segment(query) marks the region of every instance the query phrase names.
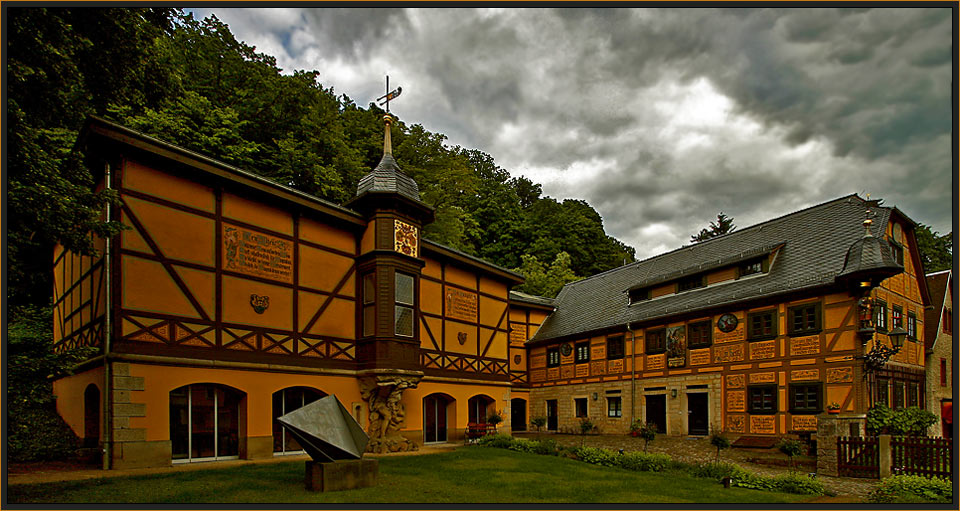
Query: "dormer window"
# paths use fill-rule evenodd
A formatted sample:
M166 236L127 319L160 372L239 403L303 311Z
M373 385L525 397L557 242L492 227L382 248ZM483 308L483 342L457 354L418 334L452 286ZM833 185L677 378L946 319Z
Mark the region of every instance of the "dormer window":
M739 277L742 277L750 275L764 273L768 271L767 257L763 257L747 261L739 266Z
M632 304L650 299L650 288L642 288L638 289L633 289L629 291L629 300L630 304Z
M893 257L899 265L903 266L904 262L904 250L902 245L890 238L889 243L891 248Z
M706 280L705 275L701 274L681 279L677 282L677 292L679 293L699 288L706 287Z

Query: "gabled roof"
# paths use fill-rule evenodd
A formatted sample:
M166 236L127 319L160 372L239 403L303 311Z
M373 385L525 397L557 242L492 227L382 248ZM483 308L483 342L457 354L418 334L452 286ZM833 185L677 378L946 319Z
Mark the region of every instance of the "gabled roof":
M952 275L951 269L925 275L926 281L931 297L931 307L926 309L924 318L925 342L925 348L927 351L932 350L941 329L940 323L946 294L949 290L950 282Z
M509 291L509 301L536 306L543 308L549 308L551 311L554 307L555 300L552 298L529 294L513 290Z
M556 309L527 344L538 344L549 340L664 318L679 314L709 309L744 301L835 284L835 279L843 268L848 249L864 235L863 221L871 210L874 235L880 237L885 230L892 209L852 194L724 235L627 265L566 285L556 299ZM664 282L664 278L700 272L717 267L718 262L740 260L748 254L768 253L776 249L775 257L768 273L715 284L707 287L630 304L627 291L643 283Z

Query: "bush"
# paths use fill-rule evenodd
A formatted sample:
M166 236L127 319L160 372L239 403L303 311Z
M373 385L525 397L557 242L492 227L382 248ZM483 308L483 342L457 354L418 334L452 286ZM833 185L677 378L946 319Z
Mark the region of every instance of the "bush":
M895 435L923 435L929 427L937 421L937 416L926 410L915 407L910 407L903 409L893 410L881 403L868 410L866 429L868 433L873 434L887 433Z
M705 463L688 468L693 477L713 479L719 481L726 477L733 477L744 471L739 466L728 463Z
M636 471L643 471L660 472L665 470L671 465L672 459L668 454L652 454L637 452L629 452L619 456L619 460L621 468Z
M611 450L589 447L581 447L573 450L573 454L580 460L587 463L611 467L619 467L619 462L617 458L621 456Z
M630 436L639 437L644 440L644 452L647 451L648 444L656 438L657 428L656 424L652 423L645 423L639 419L632 421L630 428Z
M788 456L791 470L795 469L794 468L793 458L801 454L801 449L802 451L800 441L784 437L776 445L779 451Z
M562 448L558 445L556 441L552 439L546 439L534 442L533 453L541 455L549 455L556 456Z
M868 494L867 501L875 503L952 503L952 483L946 479L907 475L895 475L884 479Z
M534 453L534 446L539 442L532 441L527 439L517 438L513 442L508 448L511 450L519 452Z
M721 433L715 433L710 436L710 442L717 450L716 458L716 462L719 463L720 455L721 450L727 449L731 446L731 442Z
M802 474L794 473L775 476L774 478L775 490L788 493L799 494L824 495L825 489L822 483L815 479Z
M488 435L478 438L477 444L482 446L500 448L509 448L514 444L514 440L511 436L503 434L498 434L496 435Z

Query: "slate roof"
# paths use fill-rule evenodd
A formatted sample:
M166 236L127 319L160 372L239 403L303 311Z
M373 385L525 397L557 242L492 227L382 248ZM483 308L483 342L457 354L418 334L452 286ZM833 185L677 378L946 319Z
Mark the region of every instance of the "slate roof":
M515 301L523 303L530 303L536 305L551 307L555 306L555 300L551 298L528 294L522 292L511 290L509 293L509 299Z
M748 299L768 297L832 284L843 268L848 249L864 235L863 221L869 208L872 213L872 232L876 237L885 230L892 208L877 206L877 201L868 201L852 194L724 235L627 265L566 285L556 299L556 311L549 316L528 345L540 344L556 338L576 335L641 322L732 304ZM768 273L725 282L629 305L627 290L643 284L661 282L684 275L690 275L770 251L778 246L778 252Z
M380 192L397 193L416 201L420 201L418 186L414 179L402 172L392 154L386 152L375 169L361 178L357 187L357 198L369 192Z
M925 346L926 350L932 350L941 328L940 329L941 316L946 293L951 274L950 270L942 271L926 275L926 281L931 297L932 303L932 307L926 309L924 318L925 332Z

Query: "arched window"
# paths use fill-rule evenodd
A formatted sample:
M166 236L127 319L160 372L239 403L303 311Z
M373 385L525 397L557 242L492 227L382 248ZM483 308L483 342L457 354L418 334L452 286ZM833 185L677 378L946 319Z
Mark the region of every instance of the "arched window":
M229 459L239 458L239 445L240 403L244 396L242 392L227 386L215 384L195 384L181 387L170 392L170 436L172 448L172 457L175 463Z
M471 423L486 423L488 417L492 411L492 405L494 404L494 400L490 397L485 395L478 395L468 399L468 421Z
M298 454L303 452L302 448L296 441L285 429L281 427L278 418L307 404L326 396L324 392L308 387L292 387L274 392L272 399L273 403L272 409L273 419L273 441L275 454Z

